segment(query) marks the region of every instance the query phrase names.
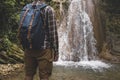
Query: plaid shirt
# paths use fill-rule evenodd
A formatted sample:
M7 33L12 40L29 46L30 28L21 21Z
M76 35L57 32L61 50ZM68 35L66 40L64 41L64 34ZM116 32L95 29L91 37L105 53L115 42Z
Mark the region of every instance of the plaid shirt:
M58 36L56 22L55 13L52 7L48 6L44 9L45 16L43 17L45 17L44 21L45 23L47 19L47 23L45 24L49 25L45 27L47 27L45 38L43 49L49 48L53 48L55 52L55 54L58 54L58 45L59 47L58 42Z

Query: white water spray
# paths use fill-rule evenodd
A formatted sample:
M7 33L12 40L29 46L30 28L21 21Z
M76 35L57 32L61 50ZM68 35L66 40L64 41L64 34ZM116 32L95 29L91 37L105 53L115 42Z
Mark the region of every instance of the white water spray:
M58 56L60 56L59 61L57 64L61 64L61 65L65 63L67 66L67 64L76 65L80 65L85 66L83 65L96 66L97 68L97 65L93 63L99 62L98 63L98 64L103 62L93 61L94 59L95 61L98 53L96 47L96 41L94 37L93 27L89 17L86 11L86 1L84 0L72 0L70 4L68 12L67 27L60 27L58 33L59 31L59 51L60 55ZM103 64L103 67L108 66L107 64ZM93 65L90 65L92 61ZM84 64L82 63L83 61L84 63ZM73 62L74 61L76 62Z

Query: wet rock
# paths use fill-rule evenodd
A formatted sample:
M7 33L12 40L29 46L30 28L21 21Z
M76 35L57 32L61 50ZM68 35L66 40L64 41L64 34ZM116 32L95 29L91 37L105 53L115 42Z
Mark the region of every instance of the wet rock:
M99 4L100 6L99 7L102 21L101 19L102 24L103 22L102 26L104 26L105 30L106 43L107 42L111 41L109 42L111 43L109 43L111 47L111 51L113 55L120 55L120 11L119 7L120 9L119 0L113 1L115 0L98 0L100 1Z
M120 63L120 56L118 56L111 54L111 51L108 47L107 43L103 43L105 44L103 45L101 53L100 52L99 57L108 61L115 63Z
M8 58L8 57L5 51L1 51L0 54L0 63L4 64L5 63L7 62L5 60L9 59Z
M5 78L6 77L7 77L16 73L20 71L23 71L24 65L22 64L0 64L0 80Z
M116 55L120 55L120 35L116 35L114 34L112 38L113 38L112 43L112 54Z
M19 47L15 44L10 41L6 36L5 38L1 38L0 43L0 64L4 64L13 63L23 63L23 53L24 53L20 47Z

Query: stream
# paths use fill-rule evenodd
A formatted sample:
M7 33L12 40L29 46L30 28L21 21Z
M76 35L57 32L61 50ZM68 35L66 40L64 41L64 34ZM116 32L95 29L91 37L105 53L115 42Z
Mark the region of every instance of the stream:
M54 64L53 71L53 73L50 79L51 80L120 80L120 64L112 64L112 66L108 68L98 69L94 70L90 68L86 68L81 66L76 67L72 66L66 66L60 65L62 66ZM24 72L23 70L21 71L20 72L15 74L15 75L10 76L3 79L0 79L1 80L24 80ZM35 74L35 79L33 80L39 80L38 73L36 76Z

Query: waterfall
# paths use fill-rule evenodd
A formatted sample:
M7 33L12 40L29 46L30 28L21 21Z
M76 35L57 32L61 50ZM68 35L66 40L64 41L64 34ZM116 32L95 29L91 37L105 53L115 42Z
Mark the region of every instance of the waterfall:
M97 60L97 57L98 53L96 48L96 44L97 42L95 38L94 37L94 33L92 23L89 16L86 11L86 1L88 0L70 0L70 3L68 11L67 19L63 19L63 21L58 29L59 41L59 58L58 62L54 62L55 65L76 66L81 66L85 68L99 69L104 68L108 68L111 66L99 60Z
M77 61L85 61L83 60L87 61L92 59L96 59L95 58L97 54L97 50L95 46L96 45L96 41L94 37L93 27L89 17L87 13L86 12L86 2L83 0L72 0L69 7L68 14L67 23L67 27L65 29L67 30L62 30L60 27L59 32L59 40L60 44L59 48L60 52L60 59L58 60L62 60Z

